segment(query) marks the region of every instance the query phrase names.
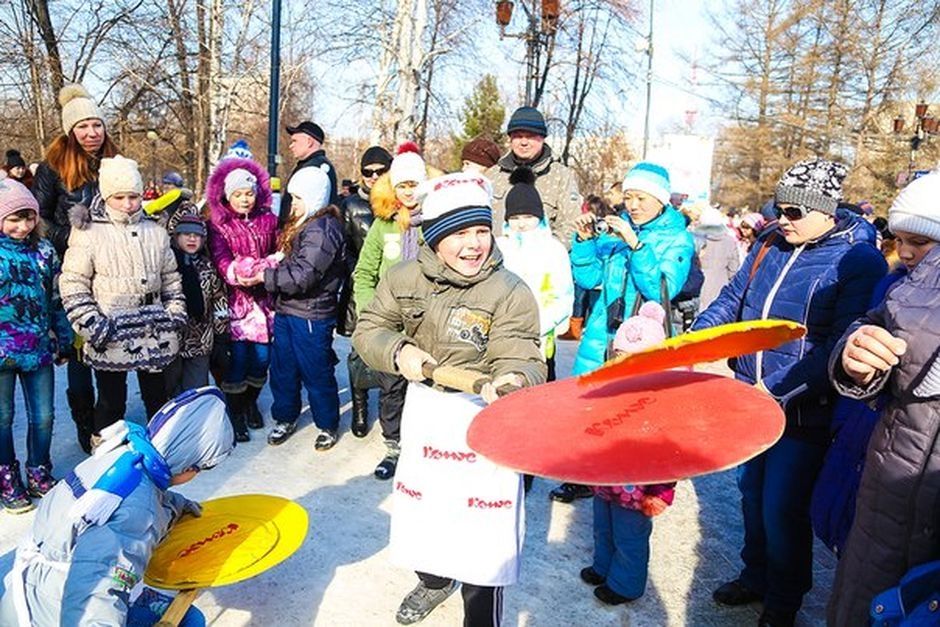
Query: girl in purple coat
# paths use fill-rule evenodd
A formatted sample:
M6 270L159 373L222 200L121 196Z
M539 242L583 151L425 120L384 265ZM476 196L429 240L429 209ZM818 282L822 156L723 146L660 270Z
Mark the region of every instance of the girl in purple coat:
M263 424L257 405L257 398L266 381L270 355L269 348L273 330L273 310L271 297L257 278L258 270L276 264L275 252L277 219L271 210L272 194L268 175L261 166L251 160L227 157L219 163L208 179L206 197L210 213L208 233L208 247L218 272L229 287L229 309L231 324L231 359L221 387L226 394L237 442L249 440L247 427L262 428Z

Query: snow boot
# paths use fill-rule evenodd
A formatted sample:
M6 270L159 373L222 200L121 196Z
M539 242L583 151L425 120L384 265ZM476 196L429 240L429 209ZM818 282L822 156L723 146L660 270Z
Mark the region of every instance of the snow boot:
M262 429L264 425L263 417L257 405L257 401L262 388L249 385L244 394L245 399L244 410L247 426L252 429Z
M385 443L387 450L386 456L382 459L375 469L374 474L377 479L383 480L387 480L393 477L396 471L398 461L400 454L400 449L399 442L392 440L386 440Z
M228 415L234 431L234 442L248 442L250 438L246 422L245 401L245 392L239 393L226 393L228 409Z
M26 466L27 488L28 495L35 498L40 498L46 495L54 486L56 482L51 473L51 464L42 464L35 467Z
M562 503L570 503L577 499L589 498L593 496L593 492L590 487L582 485L569 483L564 483L550 491L550 499Z
M419 622L425 618L439 605L459 588L459 582L452 580L448 585L440 589L428 589L423 582L419 582L417 586L405 597L400 605L396 614L396 621L400 624L407 625Z
M0 465L0 504L6 512L14 514L24 513L34 509L35 505L31 502L23 485L18 462L14 460L13 464Z
M81 448L87 454L91 454L91 437L94 431L93 427L94 415L94 399L85 394L79 394L71 390L66 390L67 397L73 421L75 422L76 428L77 440Z
M576 341L581 339L583 328L584 318L580 317L569 317L569 329L563 334L557 337L560 340L574 340Z
M366 436L369 430L368 419L368 390L364 390L353 387L351 396L352 402L352 408L351 431L354 436L358 438L362 438Z

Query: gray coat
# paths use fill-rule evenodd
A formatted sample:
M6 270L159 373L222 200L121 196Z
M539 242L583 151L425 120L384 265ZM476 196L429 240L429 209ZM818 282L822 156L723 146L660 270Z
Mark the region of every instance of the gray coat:
M31 546L38 547L39 557L25 569L25 593L33 627L124 625L128 609L130 590L142 577L154 549L163 538L187 501L181 494L161 491L145 476L138 486L121 504L106 524L89 528L79 535L74 525L68 524L67 513L75 500L68 484L62 480L42 500L33 524L32 532L18 550L23 553ZM18 625L9 578L0 605L0 625Z
M882 304L850 327L832 353L830 371L836 390L849 398L870 399L886 388L892 398L871 437L857 499L855 520L838 567L827 616L829 625L851 626L868 624L869 605L875 595L895 585L910 568L940 558L940 412L940 249L938 245L917 265L907 278L894 286ZM864 386L857 386L842 369L841 358L848 336L863 323L876 325L907 341L908 348L897 366Z

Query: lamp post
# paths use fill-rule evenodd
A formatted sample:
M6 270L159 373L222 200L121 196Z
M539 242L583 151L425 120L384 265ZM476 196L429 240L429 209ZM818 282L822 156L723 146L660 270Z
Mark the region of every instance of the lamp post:
M905 139L910 148L908 164L908 182L913 173L916 163L916 156L922 144L930 140L931 136L940 134L940 120L929 113L929 105L922 100L915 105L915 117L913 129L913 135ZM906 121L903 116L899 115L893 121L893 132L896 137L901 137L904 132Z
M645 43L645 52L648 58L646 80L646 101L644 127L643 146L642 156L644 160L647 158L650 130L651 95L652 91L653 45L653 28L654 6L654 0L650 0L649 5L649 27L648 36Z
M500 38L510 37L524 39L526 43L526 84L525 105L530 106L537 106L535 99L535 92L540 76L540 56L542 47L548 48L555 34L560 13L560 0L519 0L526 17L527 26L525 31L517 33L507 33L506 29L511 22L514 4L511 0L496 0L496 19L500 29Z
M281 0L272 0L272 11L270 67L269 118L268 141L268 172L271 177L276 176L278 157L279 93L280 61Z

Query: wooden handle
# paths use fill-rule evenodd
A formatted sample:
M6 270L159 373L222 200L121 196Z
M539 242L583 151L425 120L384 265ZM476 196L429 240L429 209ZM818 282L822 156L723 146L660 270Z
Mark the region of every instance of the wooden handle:
M192 604L196 597L199 591L198 589L186 589L179 592L173 600L155 627L177 627Z
M484 374L472 370L450 366L436 366L425 362L422 367L422 372L426 378L441 386L467 393L480 394L484 385L491 382L492 378ZM521 388L512 384L505 384L496 390L499 397L504 396Z

